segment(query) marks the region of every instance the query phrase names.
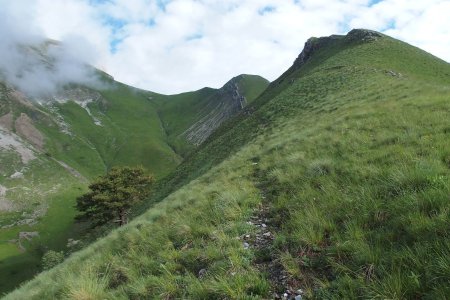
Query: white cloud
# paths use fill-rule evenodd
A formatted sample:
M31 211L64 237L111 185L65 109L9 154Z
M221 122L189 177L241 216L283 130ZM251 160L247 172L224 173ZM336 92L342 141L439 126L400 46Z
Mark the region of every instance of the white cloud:
M1 3L4 10L0 11L0 35L2 39L0 46L0 78L17 87L28 95L35 97L42 97L55 92L61 87L68 83L78 83L98 86L99 82L92 69L86 65L86 61L94 61L96 51L90 51L89 42L73 33L66 36L63 43L45 43L44 34L34 21L35 11L39 8L32 3L28 6L20 6L16 1L15 2Z
M63 39L68 36L81 36L88 40L98 55L86 55L92 63L108 72L118 80L128 84L163 93L173 93L196 89L206 86L219 87L232 77L241 73L259 74L272 81L290 66L301 50L305 41L308 37L344 33L354 27L379 30L420 47L446 60L450 60L450 19L446 16L450 9L450 0L387 0L371 5L369 0L239 0L172 0L117 0L113 1L89 0L35 0L31 6L30 1L18 0L15 9L8 12L13 15L27 13L31 28L39 28L50 38ZM111 42L115 41L113 52Z

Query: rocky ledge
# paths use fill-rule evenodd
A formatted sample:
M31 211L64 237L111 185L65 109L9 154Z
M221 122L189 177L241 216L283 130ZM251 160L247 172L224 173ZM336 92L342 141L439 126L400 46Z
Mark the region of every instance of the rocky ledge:
M374 41L383 36L382 34L375 31L364 29L353 29L346 35L333 35L326 37L312 37L307 40L302 51L295 61L294 65L297 69L306 63L312 56L317 50L331 45L337 41L344 40L350 42L354 42L358 41L365 42L370 42Z

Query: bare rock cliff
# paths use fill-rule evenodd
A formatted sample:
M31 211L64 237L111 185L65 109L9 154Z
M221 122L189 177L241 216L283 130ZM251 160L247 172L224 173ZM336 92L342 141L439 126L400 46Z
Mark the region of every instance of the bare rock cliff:
M199 145L216 129L224 122L235 115L245 107L247 101L240 90L239 85L240 76L237 76L224 85L213 97L212 102L215 107L207 114L185 131L183 134L189 142L195 145Z

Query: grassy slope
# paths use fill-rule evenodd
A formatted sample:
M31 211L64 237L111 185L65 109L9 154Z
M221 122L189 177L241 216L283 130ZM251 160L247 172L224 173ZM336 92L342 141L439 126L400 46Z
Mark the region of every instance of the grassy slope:
M40 262L42 254L49 249L56 250L66 250L65 246L68 238L77 238L73 220L75 214L74 199L85 190L85 182L79 180L68 174L64 169L54 162L46 160L45 156L41 156L36 160L30 163L24 179L14 179L2 178L1 183L12 188L20 185L21 189L11 190L8 194L8 199L21 203L33 201L29 205L25 204L27 213L42 207L48 207L45 216L38 218L38 223L34 225L22 225L0 230L0 291L9 291L25 280L31 278L41 270ZM20 251L17 245L7 242L18 238L19 232L39 231L39 237L29 242L22 240L22 245L26 248L25 252ZM0 225L7 225L21 218L21 213L9 212L2 212ZM3 156L2 161L6 161Z
M85 110L72 101L58 106L58 112L69 126L72 135L63 134L48 116L15 102L4 99L0 101L3 113L11 110L18 116L22 111L34 117L36 125L46 137L46 153L74 168L89 179L104 173L111 165L143 165L159 178L175 168L180 159L165 142L165 135L157 115L145 92L139 91L121 84L115 84L116 88L112 88L103 92L107 102L96 105L91 103L90 111L102 121L103 126L97 126ZM76 211L74 207L76 198L86 190L87 181L73 177L64 169L45 155L40 155L38 160L26 167L25 178L18 180L9 179L10 175L24 167L16 155L6 155L3 151L0 159L2 163L0 183L8 188L29 189L29 194L8 191L7 198L16 203L23 203L23 210L30 212L43 206L49 207L45 215L38 220L38 224L32 226L24 225L0 230L0 292L11 290L25 280L29 279L41 270L41 255L48 250L66 250L67 238L77 238L77 227L73 222ZM23 252L15 245L7 241L18 238L21 231L38 231L41 236L25 246L27 250ZM0 212L0 226L10 224L17 220L23 219L20 212Z
M276 258L288 273L290 283L306 290L307 298L413 298L444 299L449 295L450 261L449 222L450 136L449 120L450 65L414 48L387 37L372 43L352 44L337 41L333 48L319 50L302 69L288 73L253 104L253 114L240 120L238 126L226 126L177 169L162 188L167 190L200 174L204 175L184 186L128 225L116 231L9 295L6 299L68 298L72 299L179 298L209 299L214 298L266 298L271 288L267 275L256 268L255 263ZM269 227L275 234L274 244L264 253L243 249L239 236L254 233L255 228L246 223L261 204L268 207ZM202 279L196 276L202 267L208 271ZM388 71L403 75L393 77Z
M69 174L65 169L44 155L36 153L36 159L24 164L16 152L4 149L0 150L0 184L9 189L5 197L19 207L20 211L9 212L5 211L0 211L0 227L12 224L18 220L29 219L35 219L39 223L32 225L18 225L8 228L0 228L0 292L12 290L25 280L30 279L41 270L40 262L42 254L48 249L61 250L65 249L68 237L77 238L76 229L73 225L73 218L75 214L74 203L74 198L84 191L86 182ZM34 118L36 122L43 121L48 121L44 114L32 108L10 99L7 95L7 88L0 82L0 112L1 116L11 111L16 118L23 112ZM26 252L21 251L17 244L10 242L19 238L19 232L35 232L39 232L39 238L33 238L32 242L21 241L22 245L26 248ZM23 178L13 178L9 177L17 171L23 172ZM45 216L33 217L33 211L45 211Z
M197 91L168 96L155 94L152 99L158 110L168 137L168 141L180 154L185 155L195 148L186 142L185 137L181 136L189 127L206 115L214 108L218 100L221 89L204 88ZM252 102L255 99L266 89L269 83L266 79L255 75L240 75L235 78L239 89L246 98L248 103Z
M246 99L248 103L252 102L267 88L269 84L268 80L264 78L259 76L243 74L239 76L238 86L240 91L242 91L243 95Z
M22 111L34 117L36 125L46 137L46 154L64 162L90 179L102 174L113 165L143 165L159 178L167 174L179 164L180 158L167 143L166 133L156 109L149 99L154 94L139 90L113 81L107 76L103 76L104 80L110 84L110 88L101 92L105 101L89 104L90 112L103 123L98 127L87 111L74 102L56 105L52 110L64 118L64 122L68 125L71 135L63 133L47 115L39 113L16 102L0 99L0 110L3 114L11 110L17 115ZM10 290L25 280L30 278L40 270L40 257L47 249L64 250L68 238L76 238L76 232L73 223L75 199L86 189L86 182L75 179L59 166L45 156L41 156L41 163L48 166L51 170L44 175L39 166L28 171L38 183L30 186L36 194L49 190L54 186L65 186L41 201L49 203L50 209L36 226L18 226L8 229L0 229L0 292ZM183 94L179 96L162 97L164 102L169 99L174 101L159 103L170 109L165 111L179 113L178 107L184 110L193 107L200 110L214 90L206 88L202 91ZM24 254L7 240L16 239L20 231L39 231L42 237L32 243ZM249 76L245 90L255 93L263 80L256 76ZM9 224L20 218L20 213L1 213L2 225ZM196 120L194 115L187 114L184 118L172 118L180 122L180 126L188 127ZM22 168L9 162L7 158L2 156L3 168L10 166L9 175ZM8 198L15 201L37 201L37 197L31 200L20 195L15 196L8 193ZM25 183L15 182L13 186L29 186ZM39 108L54 115L45 106ZM31 204L25 206L32 210ZM6 89L2 84L0 88Z
M55 127L42 127L49 138L49 152L56 157L66 162L86 176L90 177L102 174L114 165L143 165L158 177L162 177L172 170L180 162L180 158L169 146L166 142L166 137L159 118L153 106L148 99L148 93L134 89L123 84L115 83L113 88L102 91L102 96L106 99L106 103L96 103L89 106L92 113L101 120L103 126L97 126L87 112L76 103L70 102L59 105L59 114L64 116L75 136L69 136L62 133Z

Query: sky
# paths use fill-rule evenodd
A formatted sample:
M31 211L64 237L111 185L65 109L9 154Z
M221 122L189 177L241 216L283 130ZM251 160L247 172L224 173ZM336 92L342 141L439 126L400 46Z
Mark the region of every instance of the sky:
M421 48L445 60L450 62L450 0L227 0L0 0L0 35L23 41L38 36L62 41L72 48L72 55L110 74L117 80L133 86L165 94L172 94L199 89L206 86L218 88L234 76L241 74L258 74L272 81L290 67L303 48L305 41L312 36L327 36L333 34L345 34L353 28L365 28L379 31ZM72 72L72 62L67 71ZM6 57L0 52L3 61Z

